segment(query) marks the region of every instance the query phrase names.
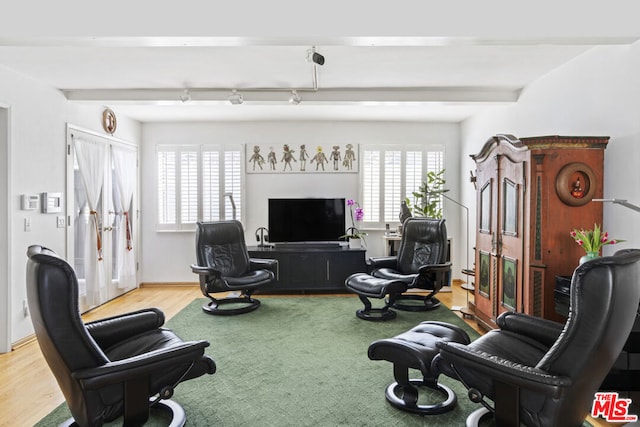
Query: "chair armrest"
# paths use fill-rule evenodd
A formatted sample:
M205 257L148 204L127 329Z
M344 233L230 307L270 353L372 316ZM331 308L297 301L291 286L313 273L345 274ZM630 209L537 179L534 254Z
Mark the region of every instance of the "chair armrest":
M109 362L103 365L73 372L72 377L80 382L84 390L96 390L114 384L122 383L133 378L148 375L154 372L175 367L177 364L194 361L201 357L204 353L204 349L210 345L207 341L190 341L117 361Z
M562 390L572 385L571 377L551 375L534 367L522 365L485 352L472 349L465 345L452 342L438 342L439 354L441 361L459 370L463 369L481 373L493 379L525 389L546 394L558 399L562 394Z
M550 347L557 340L565 325L557 322L528 315L522 313L506 312L498 316L497 323L500 329L512 332L526 336L534 340Z
M450 271L452 266L452 262L448 262L440 264L433 264L423 265L418 268L419 275L420 274L437 273L446 272Z
M191 265L192 272L198 274L202 276L213 276L218 277L218 278L222 276L222 272L219 270L212 267L201 266L194 264Z
M413 287L423 289L432 289L437 292L444 286L449 284L450 275L452 263L450 262L439 264L431 264L420 266L418 269L418 274L411 285Z
M148 308L120 315L97 320L85 324L87 330L92 337L101 348L108 348L113 344L124 339L131 337L143 332L159 328L164 324L165 318L164 313L160 310L156 308Z
M278 260L274 259L250 258L250 270L252 271L264 269L272 271L276 275L277 271Z
M384 257L371 257L367 259L366 264L372 268L370 269L391 268L395 269L397 266L397 256L388 256Z

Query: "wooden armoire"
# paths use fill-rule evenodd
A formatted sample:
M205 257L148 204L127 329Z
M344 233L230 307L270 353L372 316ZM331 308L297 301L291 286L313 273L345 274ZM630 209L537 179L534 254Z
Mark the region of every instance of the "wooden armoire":
M563 317L554 310L554 294L556 276L570 276L578 265L579 259L584 253L569 234L575 228L591 229L596 224L602 224L603 203L591 201L603 197L603 174L604 150L609 142L609 137L573 136L547 136L519 138L509 135L496 135L486 142L479 153L471 156L476 163L477 219L475 258L475 316L481 326L488 329L495 328L497 315L505 311L516 311L561 322Z

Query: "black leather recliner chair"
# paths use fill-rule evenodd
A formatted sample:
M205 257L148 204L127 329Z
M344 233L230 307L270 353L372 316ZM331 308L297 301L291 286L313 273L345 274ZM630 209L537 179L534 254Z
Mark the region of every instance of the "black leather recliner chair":
M434 309L440 307L440 301L434 296L443 286L448 284L451 272L451 263L447 261L448 244L447 233L444 219L434 219L418 217L409 217L403 224L403 232L397 256L379 257L369 258L368 262L373 277L390 280L399 280L407 284L409 291L413 288L422 289L430 292L426 296L406 293L397 296L393 307L401 310L416 311L422 311Z
M260 301L251 297L254 291L274 280L277 260L250 258L248 252L241 223L235 220L212 222L197 222L196 245L197 263L191 266L192 271L199 275L201 292L210 300L202 308L207 314L222 315L230 315L246 313L258 309ZM240 296L232 296L224 298L216 298L210 294L231 291L240 292Z
M183 341L170 330L163 328L164 314L158 309L141 310L84 324L78 310L78 285L75 273L69 264L49 249L35 245L28 248L27 275L27 298L38 344L63 393L76 425L83 426L98 426L124 415L124 425L142 425L148 418L151 404L173 411L173 425L183 425L185 420L184 410L175 402L168 400L179 383L206 374L214 374L216 367L214 361L203 350L210 345L207 341Z
M504 313L497 320L500 329L493 330L467 345L451 342L438 342L439 354L433 361L441 372L462 382L469 391L469 398L486 406L470 415L467 425L475 425L483 415L493 413L497 426L519 426L521 421L525 426L558 427L581 426L592 407L596 392L618 357L626 341L636 317L640 300L640 249L618 251L614 256L599 258L583 264L576 269L572 278L569 316L565 324L517 313ZM493 400L493 408L485 399Z

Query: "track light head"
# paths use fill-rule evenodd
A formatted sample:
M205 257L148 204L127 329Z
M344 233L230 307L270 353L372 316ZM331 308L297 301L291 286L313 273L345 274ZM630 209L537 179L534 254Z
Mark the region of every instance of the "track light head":
M243 103L243 98L242 94L238 93L237 90L233 89L231 94L228 98L229 102L234 105L238 105Z
M321 66L324 65L325 61L325 57L316 51L315 46L310 49L307 50L307 61L308 61Z
M192 99L188 89L185 89L183 94L181 95L180 95L179 99L184 103L191 101L191 99Z
M300 103L301 102L301 98L299 94L298 94L296 90L292 90L292 93L289 99L289 103L296 105Z

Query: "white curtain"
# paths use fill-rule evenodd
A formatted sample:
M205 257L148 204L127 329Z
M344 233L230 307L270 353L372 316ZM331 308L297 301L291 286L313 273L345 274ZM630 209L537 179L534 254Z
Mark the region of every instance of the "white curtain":
M100 304L107 300L107 294L102 253L102 223L99 210L99 205L104 179L107 146L102 142L97 142L75 136L73 138L77 162L82 180L90 213L89 221L85 225L86 229L84 234L86 238L84 255L85 265L86 292L87 304L91 306Z
M114 251L117 265L116 269L119 273L118 287L126 289L136 286L136 278L135 257L133 243L133 232L132 228L133 220L133 213L131 211L136 182L136 152L122 147L112 146L112 158L115 178L113 183L118 187L115 193L119 198L118 203L122 211L120 221L120 225L117 229L118 235L114 241L117 245Z

